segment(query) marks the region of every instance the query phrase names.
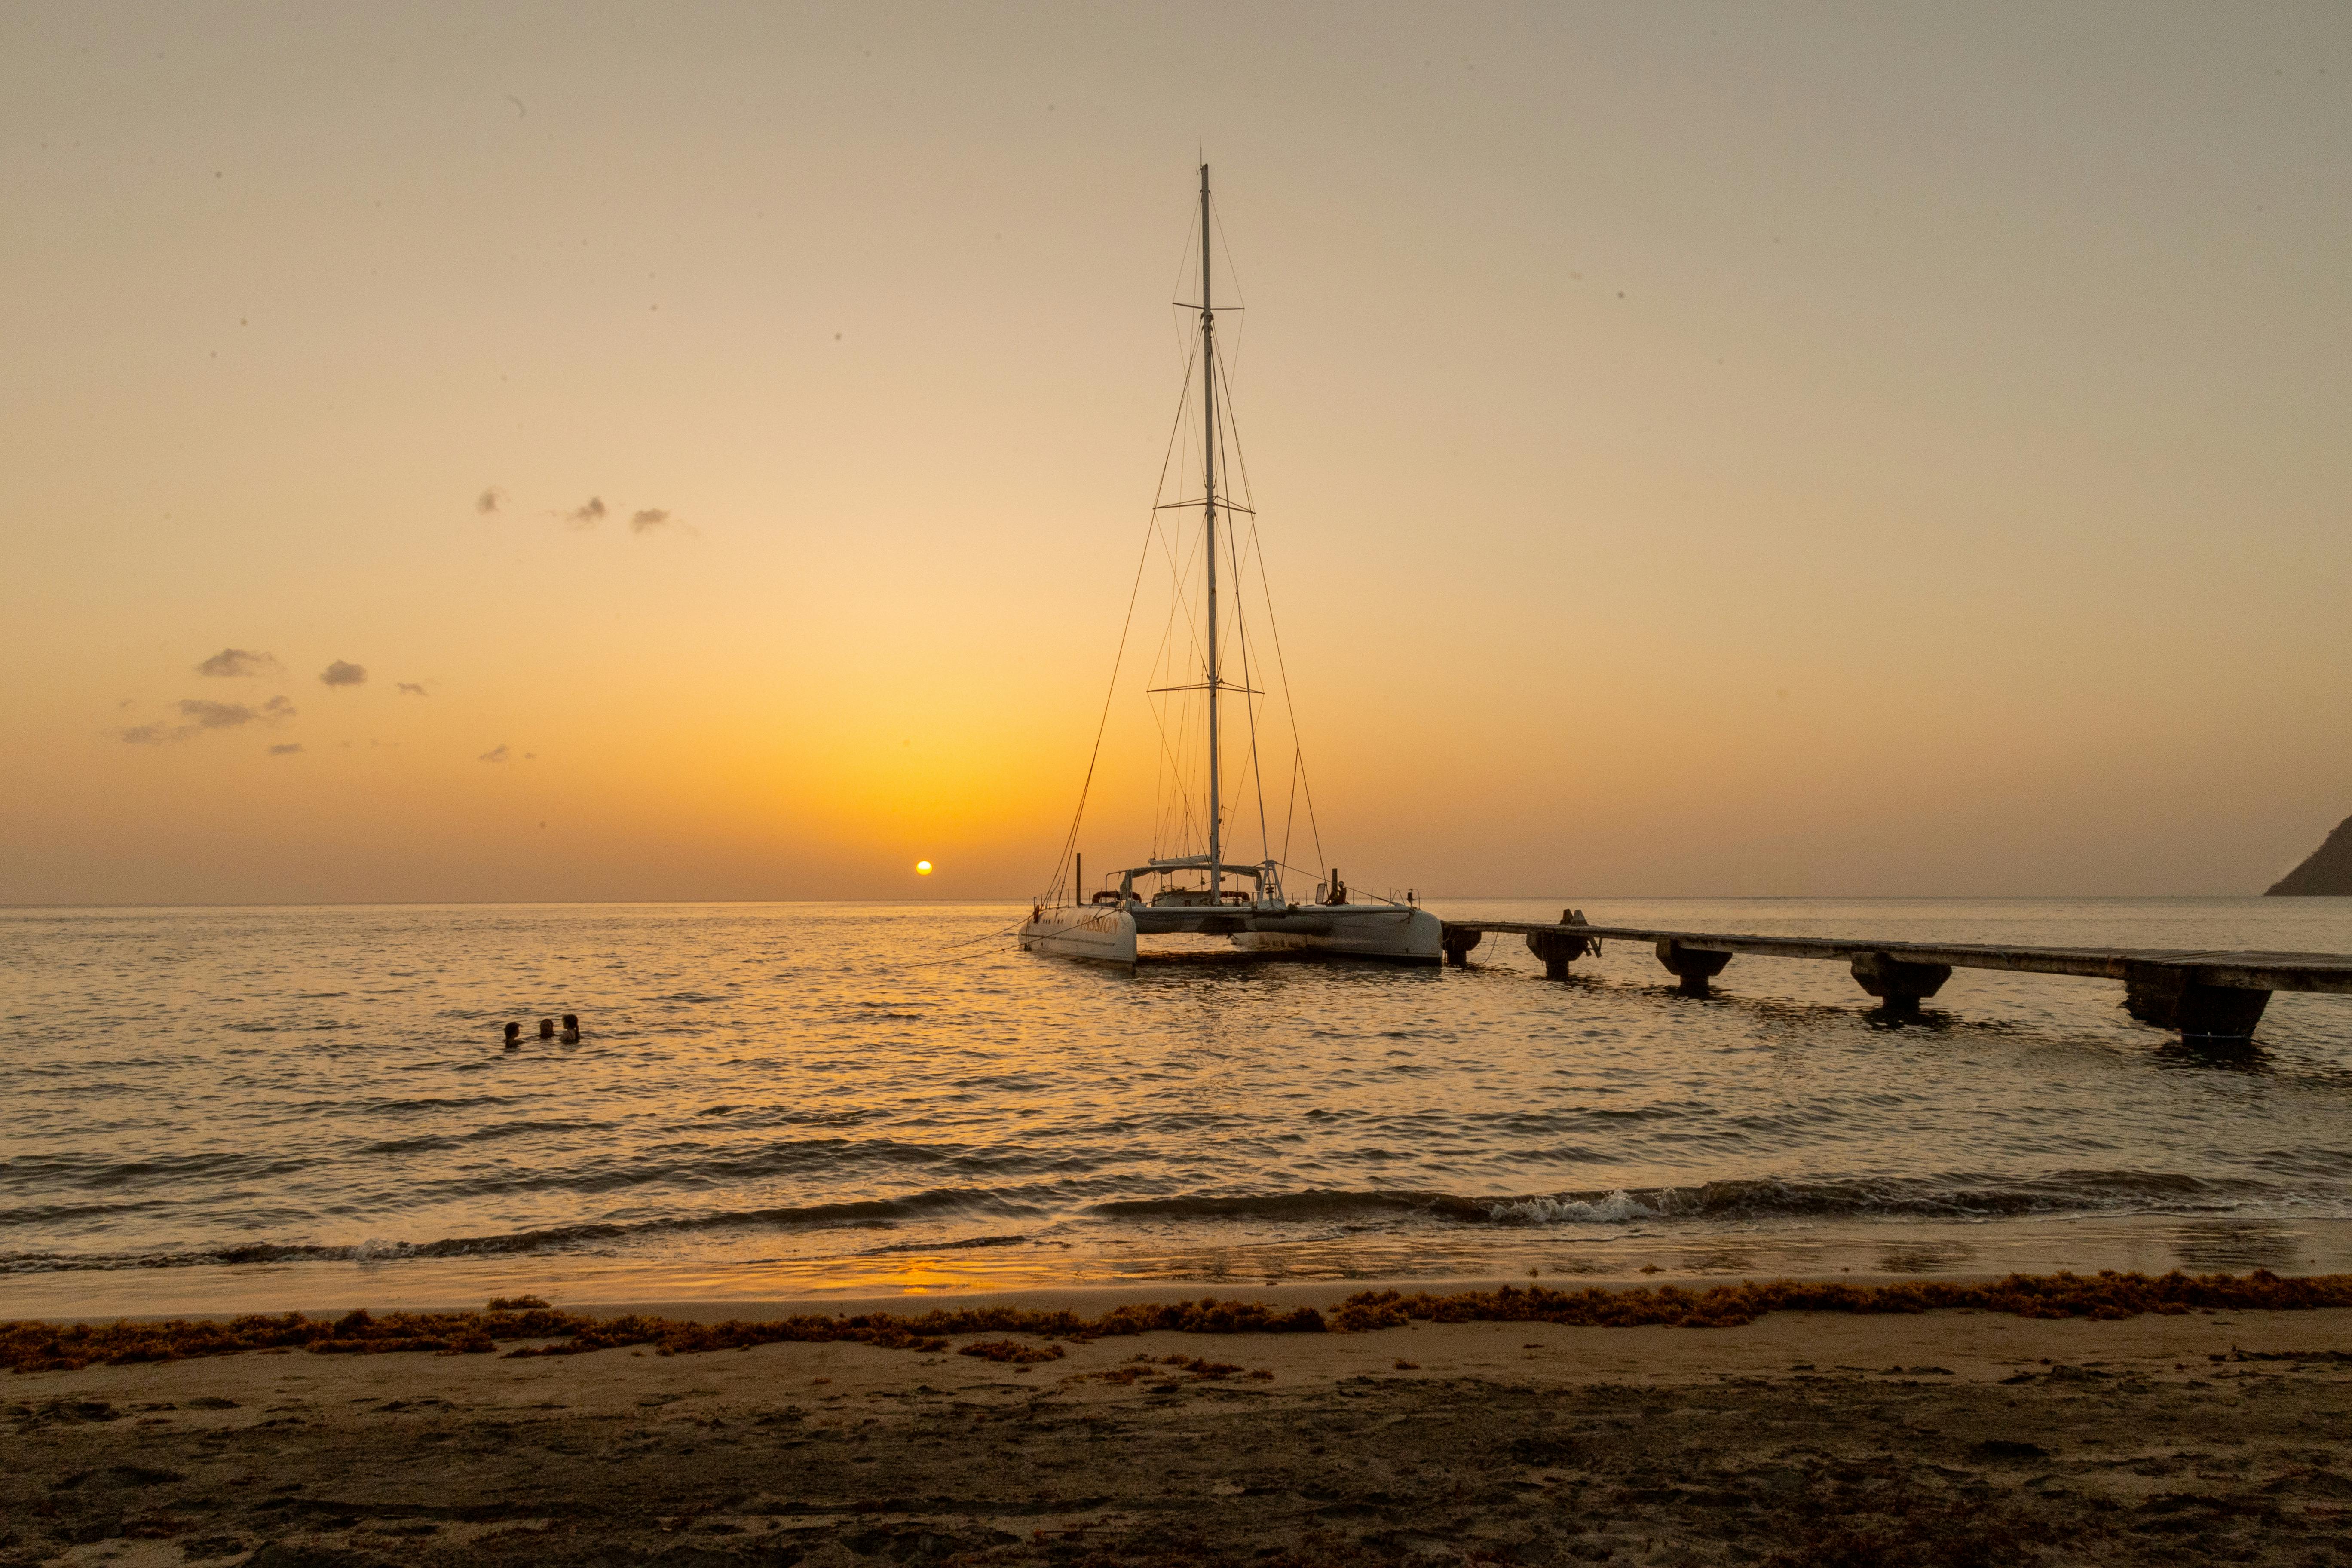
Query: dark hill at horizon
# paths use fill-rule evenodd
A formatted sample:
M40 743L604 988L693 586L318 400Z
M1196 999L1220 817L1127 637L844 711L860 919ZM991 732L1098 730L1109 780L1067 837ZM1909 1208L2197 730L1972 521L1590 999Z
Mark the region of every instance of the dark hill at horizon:
M2352 816L2337 826L2318 848L2268 890L2265 896L2352 896Z

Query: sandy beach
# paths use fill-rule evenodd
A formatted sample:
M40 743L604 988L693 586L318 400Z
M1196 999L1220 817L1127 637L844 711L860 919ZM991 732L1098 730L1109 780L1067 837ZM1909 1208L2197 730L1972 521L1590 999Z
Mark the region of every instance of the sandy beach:
M2224 1311L2052 1321L1961 1310L1898 1317L1779 1310L1741 1327L1707 1330L1428 1322L1375 1332L1005 1339L1029 1363L962 1353L971 1335L938 1352L814 1342L673 1356L640 1347L553 1357L312 1354L290 1351L16 1374L7 1381L0 1563L238 1564L548 1563L737 1564L1444 1562L1949 1563L2339 1561L2352 1530L2352 1310Z

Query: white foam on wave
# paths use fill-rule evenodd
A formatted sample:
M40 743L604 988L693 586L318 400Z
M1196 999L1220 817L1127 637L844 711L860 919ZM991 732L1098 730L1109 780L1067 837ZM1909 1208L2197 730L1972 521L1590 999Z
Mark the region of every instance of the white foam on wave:
M1531 1197L1497 1202L1488 1206L1491 1217L1499 1223L1536 1225L1577 1224L1622 1224L1663 1217L1663 1213L1620 1188L1592 1201L1548 1197Z

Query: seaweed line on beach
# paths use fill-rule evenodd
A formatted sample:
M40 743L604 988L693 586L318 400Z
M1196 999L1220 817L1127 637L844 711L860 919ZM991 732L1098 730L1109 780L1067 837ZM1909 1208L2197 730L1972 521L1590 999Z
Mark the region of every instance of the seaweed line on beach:
M1697 1328L1741 1326L1772 1311L1822 1311L1874 1314L1968 1310L2029 1318L2116 1321L2150 1313L2168 1315L2225 1310L2300 1310L2352 1306L2352 1275L2283 1277L2261 1268L2246 1276L2126 1273L2012 1275L1984 1283L1923 1281L1866 1286L1786 1279L1689 1290L1669 1285L1653 1289L1560 1291L1537 1286L1444 1295L1362 1292L1334 1309L1332 1327L1345 1332L1403 1326L1410 1320L1441 1322L1511 1321L1604 1327L1667 1325Z
M566 1355L625 1347L650 1347L663 1356L785 1342L861 1342L879 1348L944 1352L951 1336L1013 1333L1079 1342L1160 1331L1200 1333L1370 1332L1423 1322L1498 1321L1599 1327L1738 1327L1775 1310L1880 1314L1968 1310L2030 1318L2104 1320L2222 1310L2294 1310L2352 1307L2352 1275L2283 1277L2259 1269L2247 1276L2125 1273L2015 1275L1977 1285L1927 1281L1862 1286L1784 1279L1692 1290L1674 1286L1568 1291L1536 1286L1446 1294L1360 1291L1330 1310L1217 1300L1121 1305L1090 1320L1070 1311L992 1307L701 1323L639 1313L597 1318L552 1309L532 1298L494 1299L486 1311L247 1315L232 1319L65 1324L30 1320L0 1323L0 1362L13 1373L71 1370L254 1352L302 1350L316 1354L492 1354L503 1342L508 1357ZM1022 1355L992 1345L965 1349L991 1359L1047 1360L1051 1354Z

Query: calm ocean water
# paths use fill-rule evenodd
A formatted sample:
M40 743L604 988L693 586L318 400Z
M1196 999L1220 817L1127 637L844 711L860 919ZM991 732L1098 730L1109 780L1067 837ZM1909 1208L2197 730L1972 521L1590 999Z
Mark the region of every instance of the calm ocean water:
M1960 971L1916 1023L1878 1017L1839 964L1735 959L1712 1000L1682 999L1647 949L1618 943L1559 984L1513 940L1488 938L1467 972L1242 960L1213 942L1126 975L1012 951L1013 906L783 904L0 910L0 1020L10 1092L0 1134L0 1315L448 1301L533 1289L568 1301L744 1297L1162 1279L1234 1287L1320 1279L1977 1272L2017 1267L2352 1268L2352 998L2276 996L2252 1055L2208 1058L2126 1017L2109 984ZM2352 952L2352 900L1592 901L1591 919L1694 929L1988 942ZM579 1012L583 1040L500 1048L503 1021ZM1556 903L1433 904L1441 914L1557 919Z

